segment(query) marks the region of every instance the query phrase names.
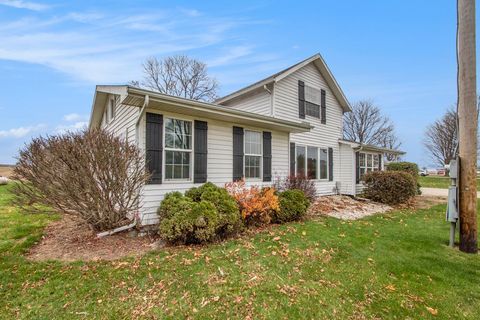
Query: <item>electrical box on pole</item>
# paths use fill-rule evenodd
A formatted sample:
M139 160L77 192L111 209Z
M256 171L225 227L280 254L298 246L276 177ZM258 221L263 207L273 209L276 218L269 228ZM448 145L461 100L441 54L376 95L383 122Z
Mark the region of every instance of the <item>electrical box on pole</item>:
M458 196L458 186L459 168L460 162L458 157L455 159L450 161L449 168L449 175L451 179L451 184L448 190L448 197L446 213L446 220L451 223L450 232L450 239L449 243L452 248L454 246L455 236L456 223L459 217L458 211L459 207Z

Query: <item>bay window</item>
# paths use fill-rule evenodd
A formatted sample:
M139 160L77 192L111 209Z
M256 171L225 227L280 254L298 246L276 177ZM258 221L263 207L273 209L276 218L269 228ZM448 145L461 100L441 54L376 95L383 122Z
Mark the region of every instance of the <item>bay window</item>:
M262 145L262 136L261 132L245 130L244 139L245 137L244 151L244 172L245 178L256 179L261 179Z
M328 179L328 149L324 149L316 147L308 146L296 146L296 176L304 176L310 179L321 179Z
M169 118L165 118L165 139L164 143L165 149L165 180L191 180L192 154L192 123L193 122Z

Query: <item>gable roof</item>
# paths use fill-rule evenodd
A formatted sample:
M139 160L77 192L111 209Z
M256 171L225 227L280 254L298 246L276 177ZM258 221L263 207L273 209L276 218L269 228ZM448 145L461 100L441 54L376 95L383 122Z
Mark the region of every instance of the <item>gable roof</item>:
M248 93L273 82L277 82L305 66L313 62L322 75L338 101L345 112L351 111L351 107L346 97L324 60L321 55L318 53L287 68L268 77L236 91L215 101L218 105Z

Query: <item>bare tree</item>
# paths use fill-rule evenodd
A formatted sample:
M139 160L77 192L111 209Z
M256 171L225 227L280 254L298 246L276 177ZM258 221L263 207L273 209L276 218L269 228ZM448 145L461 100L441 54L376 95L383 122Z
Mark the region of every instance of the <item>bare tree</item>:
M361 100L354 104L351 112L345 114L344 119L343 135L345 139L364 144L368 144L391 149L398 149L401 144L396 134L394 125L390 119L386 116L382 115L380 108L373 104L372 100ZM394 160L394 155L387 154L387 160Z
M216 79L208 75L206 64L202 62L184 55L179 55L164 58L159 60L155 57L148 58L143 64L143 70L144 76L142 81L132 81L131 84L139 87L143 87L166 94L195 100L206 101L214 101L217 97L218 83Z
M101 130L70 132L61 135L35 138L21 150L17 165L14 169L14 179L18 180L14 187L17 203L26 209L35 209L36 205L47 206L61 213L67 213L81 217L95 230L102 231L119 227L128 224L136 219L139 208L140 190L144 185L150 175L146 172L144 156L136 146L128 143L123 139Z
M458 143L457 134L457 116L456 111L451 107L441 118L437 120L426 129L424 141L424 145L433 161L437 164L442 167L450 162L456 155Z

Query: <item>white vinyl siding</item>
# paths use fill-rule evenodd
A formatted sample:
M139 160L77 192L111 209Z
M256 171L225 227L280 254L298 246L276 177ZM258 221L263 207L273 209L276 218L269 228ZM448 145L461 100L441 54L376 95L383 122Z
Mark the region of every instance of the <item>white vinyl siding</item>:
M270 116L272 115L271 102L271 94L263 88L260 88L250 93L246 94L227 102L223 105L237 109L258 114Z
M355 179L356 181L355 172L356 168L355 161L355 153L353 149L350 145L341 143L339 148L340 154L340 165L338 180L340 184L339 186L341 194L355 195Z
M161 113L165 118L175 118L191 120L200 120L208 122L207 145L208 145L207 164L207 181L211 182L223 188L226 182L232 182L233 172L233 126L243 127L245 131L268 131L272 132L272 176L274 181L276 177L285 178L288 174L288 158L289 134L285 132L280 132L220 121L212 119L189 117L182 115L150 109L146 112ZM183 181L167 181L162 184L149 184L143 187L140 214L142 225L148 225L158 223L157 210L166 193L174 191L184 192L192 187L202 185ZM140 130L140 145L143 149L145 142L145 117L142 118ZM247 180L247 185L271 185L273 182L265 182L257 179L255 180Z
M340 156L339 141L342 137L342 124L343 110L339 103L323 78L315 65L311 63L284 78L275 84L274 93L274 109L275 117L292 121L306 121L315 127L309 132L305 133L291 134L290 141L300 145L306 145L326 149L333 148L333 181L323 180L319 180L315 181L318 195L327 195L335 193L336 183L340 178ZM306 115L306 119L300 119L298 111L298 80L304 81L305 86L326 90L326 124L322 124L319 118ZM349 174L353 175L354 171Z
M104 115L102 121L101 128L113 133L117 136L126 139L129 143L134 144L136 143L135 121L136 121L140 108L132 106L127 105L117 104L114 111L115 115L112 121L107 121L107 115L111 100L113 97L112 95L107 101L104 108ZM117 98L117 102L122 100Z

